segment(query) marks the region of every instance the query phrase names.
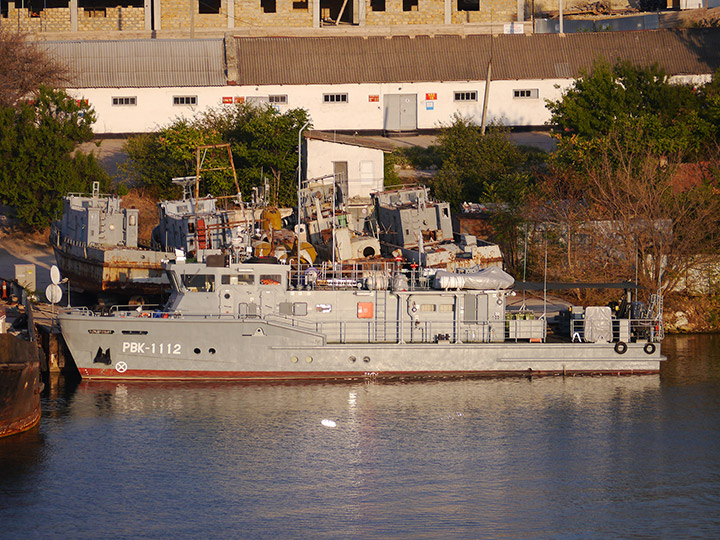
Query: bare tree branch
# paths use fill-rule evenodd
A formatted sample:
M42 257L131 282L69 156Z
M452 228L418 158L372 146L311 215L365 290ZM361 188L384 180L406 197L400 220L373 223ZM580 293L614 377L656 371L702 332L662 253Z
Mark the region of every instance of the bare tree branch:
M32 43L28 42L24 34L0 27L0 104L8 106L16 106L21 100L28 99L33 95L41 85L56 88L62 88L69 80L69 69L52 58L49 54Z

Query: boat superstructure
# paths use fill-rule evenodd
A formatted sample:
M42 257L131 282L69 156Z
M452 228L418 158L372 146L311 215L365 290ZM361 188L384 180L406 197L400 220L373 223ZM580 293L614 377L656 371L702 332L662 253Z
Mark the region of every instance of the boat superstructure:
M447 202L432 200L425 186L408 186L403 188L373 193L374 219L384 254L388 256L400 256L410 262L423 267L440 268L451 270L493 266L502 267L503 257L498 245L478 239L471 234L461 234L456 240L453 228L450 206Z
M114 195L100 194L98 182L94 182L92 194L69 193L63 200L63 214L61 220L54 222L51 227L50 239L61 274L69 280L74 290L102 294L120 294L127 296L160 293L169 286L161 262L169 256L165 253L138 247L138 228L139 210L121 208L121 199Z
M552 333L546 317L507 310L507 297L514 295L512 278L496 267L470 274L439 271L433 276L391 263L336 265L331 270L281 264L233 262L229 257L215 257L206 264L179 259L165 263L173 291L165 307L157 310L115 308L103 315L81 308L63 311L59 316L63 334L82 377L93 379L316 379L596 373L657 373L661 362L662 312L635 311L636 319L621 318L608 307L587 307L580 316L568 316L565 327Z

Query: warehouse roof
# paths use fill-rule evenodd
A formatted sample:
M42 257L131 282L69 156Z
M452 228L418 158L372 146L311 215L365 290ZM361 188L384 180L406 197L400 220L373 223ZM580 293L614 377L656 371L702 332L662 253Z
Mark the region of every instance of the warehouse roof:
M699 29L567 34L562 36L550 34L506 35L459 35L372 37L236 37L237 84L323 84L477 80L485 78L489 61L492 56L492 79L497 80L576 78L583 70L588 71L599 56L613 63L620 58L636 64L658 64L670 75L711 73L720 66L720 29Z
M705 29L565 34L491 35L459 35L371 37L356 36L322 37L238 37L226 39L162 40L157 39L102 41L39 42L52 56L69 65L74 77L69 86L79 88L189 87L239 85L280 85L379 83L483 80L492 57L492 80L553 79L574 78L591 68L596 59L604 58L612 64L619 59L645 65L656 63L670 75L712 74L720 65L720 29Z
M186 86L223 86L227 83L224 60L223 39L171 40L146 39L142 40L40 42L38 46L45 47L51 56L68 65L73 75L69 86L80 88L165 87Z

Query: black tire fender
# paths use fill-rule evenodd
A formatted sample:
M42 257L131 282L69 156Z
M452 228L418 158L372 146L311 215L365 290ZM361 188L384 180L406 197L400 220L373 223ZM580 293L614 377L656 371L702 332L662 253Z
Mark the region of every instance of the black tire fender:
M621 355L626 353L628 347L626 343L622 341L615 342L614 349L616 353Z
M656 346L653 342L649 342L644 345L643 349L646 354L651 355L656 351Z

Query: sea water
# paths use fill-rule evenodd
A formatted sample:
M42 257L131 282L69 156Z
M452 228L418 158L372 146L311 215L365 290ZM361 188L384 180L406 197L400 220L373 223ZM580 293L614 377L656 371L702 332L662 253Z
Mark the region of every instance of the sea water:
M720 339L717 335L668 338L662 348L669 358L659 376L550 377L396 382L281 384L196 383L73 383L62 380L44 392L42 424L24 435L0 439L0 538L156 539L314 539L357 538L400 539L483 538L512 539L651 539L720 538Z

